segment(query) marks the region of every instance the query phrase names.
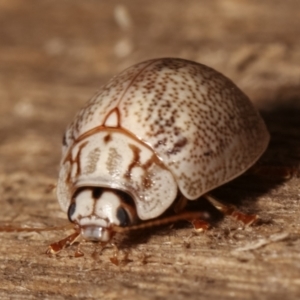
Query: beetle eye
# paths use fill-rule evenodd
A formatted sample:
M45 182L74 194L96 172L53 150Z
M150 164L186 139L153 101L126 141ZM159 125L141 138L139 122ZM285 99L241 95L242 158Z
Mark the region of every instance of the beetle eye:
M117 210L117 219L119 220L120 224L121 227L125 227L129 225L130 224L130 220L127 212L124 208L120 206Z
M72 217L72 216L74 213L76 209L76 203L74 202L69 206L68 213L68 218L70 222L73 222Z

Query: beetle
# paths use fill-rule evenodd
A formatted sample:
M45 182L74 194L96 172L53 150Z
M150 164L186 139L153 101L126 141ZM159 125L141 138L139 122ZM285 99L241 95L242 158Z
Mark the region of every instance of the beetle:
M211 190L233 179L243 173L255 163L266 149L269 141L269 134L263 120L246 95L230 80L220 73L209 67L195 62L176 58L163 58L145 61L130 67L111 79L79 112L67 129L63 138L63 148L57 190L57 197L62 210L66 212L70 221L75 224L76 232L69 237L50 246L48 253L56 253L69 244L73 243L80 235L86 240L109 242L118 228L127 228L142 227L144 222L158 218L177 201L183 209L186 202L196 200Z

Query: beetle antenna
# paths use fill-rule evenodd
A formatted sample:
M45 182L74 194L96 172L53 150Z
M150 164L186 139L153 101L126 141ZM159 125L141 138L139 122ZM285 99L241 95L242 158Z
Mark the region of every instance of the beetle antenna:
M11 225L0 225L0 232L36 232L51 231L64 230L74 228L74 225L72 224L64 224L66 225L51 227L40 228L34 227L18 227Z
M183 220L190 221L197 219L207 220L209 217L208 213L204 212L182 212L182 213L172 216L167 217L160 219L156 219L136 225L126 227L114 226L111 228L116 232L126 232L134 230L144 229L157 226L165 225L171 223L172 223Z

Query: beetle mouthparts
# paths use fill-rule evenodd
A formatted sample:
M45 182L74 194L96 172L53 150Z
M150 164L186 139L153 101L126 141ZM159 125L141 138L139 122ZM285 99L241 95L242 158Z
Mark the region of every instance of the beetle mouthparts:
M81 228L81 234L82 236L85 240L101 242L106 242L110 240L112 236L112 234L111 229L96 225L87 225L82 227Z

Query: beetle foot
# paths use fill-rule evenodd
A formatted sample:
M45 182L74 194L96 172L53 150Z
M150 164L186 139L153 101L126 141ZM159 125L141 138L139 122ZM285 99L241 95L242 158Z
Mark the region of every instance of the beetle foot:
M101 246L100 254L102 254L103 251L108 248L113 248L113 256L109 258L112 263L117 266L120 264L119 255L119 249L114 243L104 242L105 243L101 243L102 248Z
M118 250L115 250L113 256L109 258L112 263L117 266L121 263L120 262L118 256Z
M248 173L269 179L276 180L281 179L286 180L290 179L294 177L299 177L300 175L300 169L298 168L293 167L289 166L281 166L261 165L256 165L249 169Z
M191 221L192 225L194 226L194 230L197 232L203 232L209 229L210 228L210 224L207 222L203 220L199 219L195 219Z
M133 260L129 258L129 252L125 251L122 251L122 255L123 254L121 258L120 257L119 249L117 248L116 248L112 257L109 258L112 263L117 266L121 265L119 264L125 265L133 261Z
M258 219L258 215L252 214L246 214L241 212L237 210L235 206L231 205L226 205L220 202L216 199L210 195L206 194L205 197L211 204L225 215L227 215L238 221L242 222L245 226L248 226L252 224Z

